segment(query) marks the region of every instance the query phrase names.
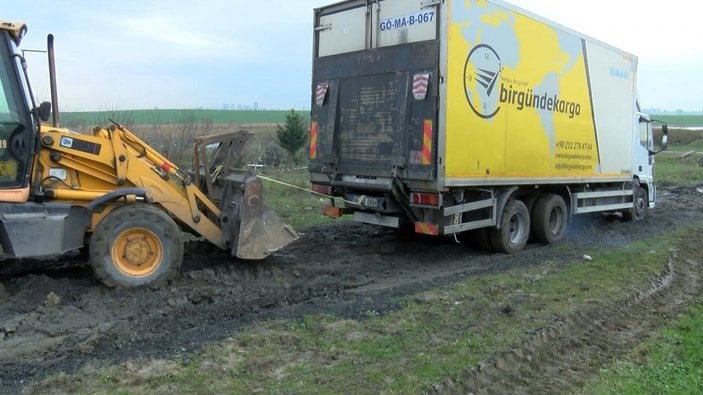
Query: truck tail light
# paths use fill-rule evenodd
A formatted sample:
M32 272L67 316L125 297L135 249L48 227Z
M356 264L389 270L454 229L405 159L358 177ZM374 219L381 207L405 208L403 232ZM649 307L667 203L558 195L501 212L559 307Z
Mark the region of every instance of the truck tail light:
M332 186L330 185L319 184L313 183L311 186L311 190L314 192L325 195L330 196L332 195Z
M439 194L427 193L410 193L410 200L411 204L416 205L428 206L439 207L441 204L441 198Z

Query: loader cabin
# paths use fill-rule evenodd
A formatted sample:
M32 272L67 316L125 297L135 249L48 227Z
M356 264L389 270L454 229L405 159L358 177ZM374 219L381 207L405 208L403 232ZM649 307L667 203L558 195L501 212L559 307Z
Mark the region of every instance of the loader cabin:
M29 194L29 174L34 147L36 126L39 120L34 118L30 112L31 105L30 100L24 95L23 60L16 49L27 29L23 23L17 23L0 21L0 89L0 202L22 202L27 201Z

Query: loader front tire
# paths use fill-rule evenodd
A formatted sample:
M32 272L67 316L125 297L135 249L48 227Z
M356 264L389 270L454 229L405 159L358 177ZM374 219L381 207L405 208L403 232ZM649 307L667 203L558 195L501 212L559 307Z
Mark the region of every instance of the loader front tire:
M183 244L178 226L166 213L156 207L140 204L134 204L115 209L99 223L90 239L89 248L90 263L97 277L108 286L129 288L147 285L159 285L174 277L177 273L183 259Z

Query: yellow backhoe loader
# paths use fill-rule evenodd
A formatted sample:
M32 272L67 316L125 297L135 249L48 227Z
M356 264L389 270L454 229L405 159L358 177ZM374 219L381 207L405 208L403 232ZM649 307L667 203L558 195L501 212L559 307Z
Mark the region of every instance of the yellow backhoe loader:
M87 247L90 263L97 277L109 286L130 287L161 283L176 275L182 260L183 250L182 232L190 232L243 259L262 259L296 239L298 235L263 203L263 192L260 180L245 169L236 169L249 133L240 132L197 138L194 145L194 166L191 172L183 171L127 129L116 123L106 128L96 127L91 134L80 134L58 127L58 112L54 61L53 36L48 37L48 52L52 101L36 105L27 74L26 63L18 47L27 29L24 24L0 21L0 256L21 258L53 256Z

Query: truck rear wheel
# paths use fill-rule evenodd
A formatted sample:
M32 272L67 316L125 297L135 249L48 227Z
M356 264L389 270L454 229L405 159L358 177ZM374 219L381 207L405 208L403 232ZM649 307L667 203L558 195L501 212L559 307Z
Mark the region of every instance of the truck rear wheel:
M90 263L96 275L102 282L111 287L134 287L160 284L174 277L182 263L183 247L178 226L168 215L156 207L141 204L121 207L113 211L99 223L90 239L89 249Z
M647 213L649 204L647 191L643 188L639 186L636 186L633 192L633 207L628 211L624 211L623 214L624 219L629 220L636 221L640 221L646 218Z
M568 216L566 204L564 200L560 195L552 194L544 194L539 197L536 202L532 212L532 231L534 238L540 242L550 244L558 241L564 236L568 222Z
M530 231L530 217L529 212L525 204L521 201L516 199L511 199L506 205L503 211L500 229L491 229L489 232L490 243L493 249L497 252L502 252L512 254L522 249L525 245L528 239Z

